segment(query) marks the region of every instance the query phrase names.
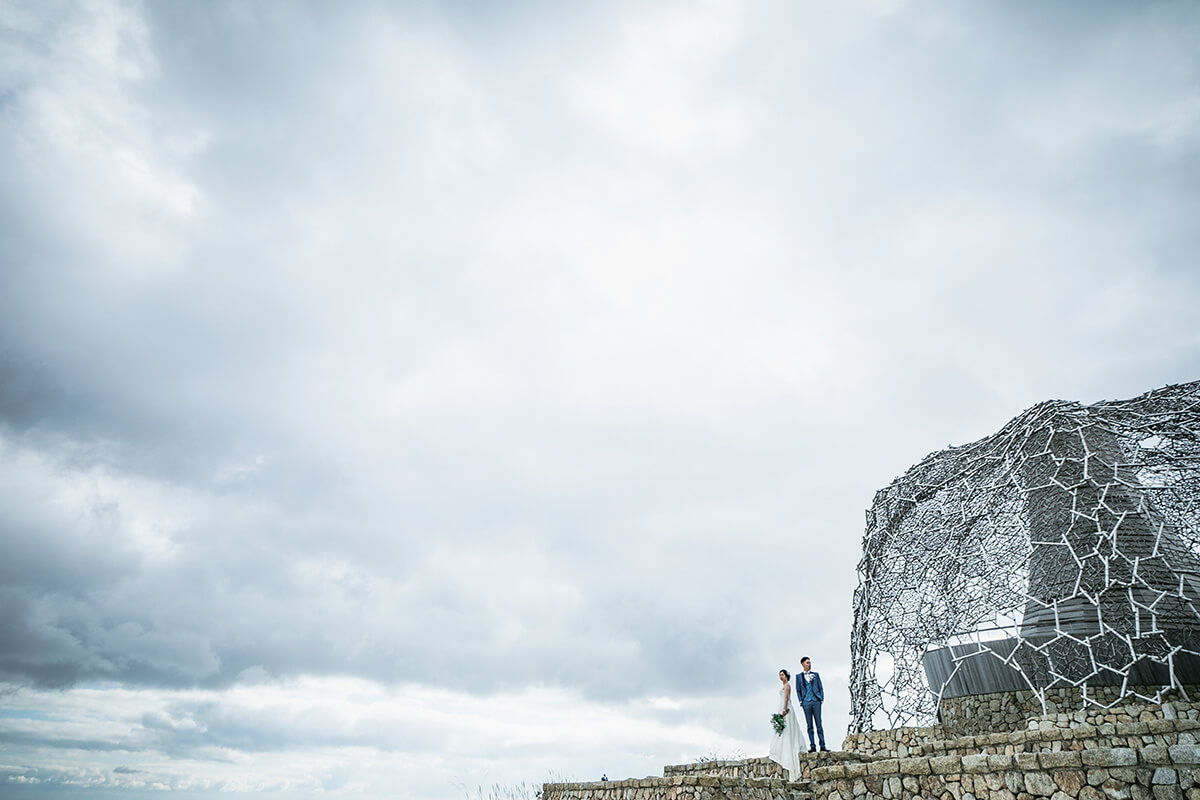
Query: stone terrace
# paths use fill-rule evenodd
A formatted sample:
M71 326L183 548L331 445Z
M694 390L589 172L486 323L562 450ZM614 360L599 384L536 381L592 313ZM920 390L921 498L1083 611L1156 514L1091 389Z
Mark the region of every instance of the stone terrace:
M663 776L621 781L544 784L542 800L1071 800L1200 800L1200 705L1176 702L1159 705L1132 704L1106 710L1094 708L1070 714L1049 714L1026 720L1025 730L952 737L943 726L879 731L847 737L843 752L802 754L802 778L792 783L780 767L764 757L733 761L711 761L665 767Z

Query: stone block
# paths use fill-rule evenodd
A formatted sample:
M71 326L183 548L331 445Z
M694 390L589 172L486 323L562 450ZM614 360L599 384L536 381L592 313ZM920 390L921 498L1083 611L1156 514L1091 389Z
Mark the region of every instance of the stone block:
M1171 784L1166 785L1153 785L1153 794L1154 800L1182 800L1182 792L1177 785Z
M900 780L904 791L915 795L920 793L920 788L918 778L915 776L905 776Z
M1105 795L1098 789L1090 785L1082 787L1078 795L1078 800L1105 800Z
M1083 767L1104 767L1109 765L1108 762L1110 750L1105 748L1097 748L1093 749L1086 749L1080 754Z
M1108 780L1100 787L1108 800L1130 800L1131 794L1129 784L1125 782L1113 780Z
M1075 800L1075 798L1061 791L1057 791L1052 795L1051 800Z
M1079 770L1060 770L1053 773L1053 779L1060 790L1073 797L1077 796L1081 788L1086 785L1086 779L1084 773Z
M1176 764L1200 764L1200 746L1185 744L1177 744L1167 748L1170 761Z
M1155 785L1159 785L1176 784L1178 779L1176 771L1170 768L1160 767L1154 770L1151 783Z
M958 772L962 766L961 759L956 756L939 756L928 759L932 773L939 774L946 774Z
M1131 794L1131 800L1153 800L1153 793L1146 787L1135 783L1129 787Z
M1029 772L1024 775L1024 782L1026 789L1029 794L1041 797L1049 797L1058 789L1057 785L1048 774L1041 772Z
M1039 764L1044 769L1061 769L1082 766L1081 754L1073 751L1061 751L1059 752L1041 753L1038 757Z
M902 775L924 775L931 774L932 771L929 758L911 758L899 761L899 770Z
M969 755L961 757L963 773L983 773L988 771L988 756L983 754Z
M1087 783L1092 786L1099 786L1109 779L1109 773L1107 769L1099 768L1087 770Z
M989 770L994 771L1004 771L1012 768L1014 764L1013 757L1006 755L1000 755L988 755L987 760Z
M860 778L867 775L867 764L859 762L852 762L844 765L845 773L845 777L851 779Z
M885 759L868 763L868 775L883 775L894 774L898 772L898 759Z
M1017 765L1019 769L1027 771L1038 769L1037 753L1020 753L1015 756Z
M1145 721L1151 734L1160 734L1173 732L1175 729L1175 721L1167 719L1153 719Z
M1025 791L1024 775L1019 771L1011 770L1004 773L1005 787L1014 794Z
M1169 753L1166 747L1158 745L1151 745L1143 748L1138 753L1140 763L1148 765L1168 765L1170 761Z

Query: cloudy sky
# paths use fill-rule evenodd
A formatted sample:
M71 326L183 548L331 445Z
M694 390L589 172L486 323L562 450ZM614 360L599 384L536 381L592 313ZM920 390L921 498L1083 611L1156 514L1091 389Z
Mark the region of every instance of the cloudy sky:
M651 774L702 755L766 754L778 669L811 654L827 685L826 726L835 747L847 729L850 609L864 516L874 492L931 451L984 436L1041 399L1113 400L1200 376L1200 7L1186 3L551 3L17 2L0 3L0 790L11 797L126 797L139 788L228 797L268 790L356 797L460 798L468 786Z

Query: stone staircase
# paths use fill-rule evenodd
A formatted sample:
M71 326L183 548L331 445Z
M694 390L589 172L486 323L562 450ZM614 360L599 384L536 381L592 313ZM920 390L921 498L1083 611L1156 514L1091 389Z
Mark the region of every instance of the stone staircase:
M663 777L597 782L544 784L541 800L1200 800L1200 704L1170 703L1159 705L1130 705L1107 710L1045 715L1030 719L1023 730L955 737L942 727L894 729L847 737L844 752L803 754L800 780L788 781L785 770L767 758L702 762L664 767Z

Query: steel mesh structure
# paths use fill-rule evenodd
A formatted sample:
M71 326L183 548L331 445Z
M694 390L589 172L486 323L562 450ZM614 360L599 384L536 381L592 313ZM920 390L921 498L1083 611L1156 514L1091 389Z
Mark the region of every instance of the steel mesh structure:
M1200 381L1166 387L1129 400L1093 404L1051 401L1031 407L988 438L932 454L877 494L867 515L851 643L851 734L886 727L932 724L942 697L1031 689L1045 708L1046 691L1069 687L1079 689L1083 702L1098 702L1097 686L1118 687L1118 693L1158 701L1165 689L1200 684Z

